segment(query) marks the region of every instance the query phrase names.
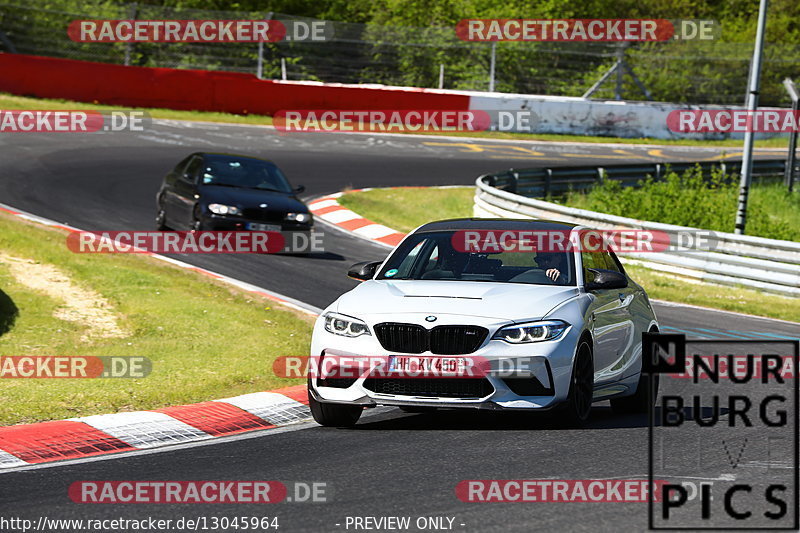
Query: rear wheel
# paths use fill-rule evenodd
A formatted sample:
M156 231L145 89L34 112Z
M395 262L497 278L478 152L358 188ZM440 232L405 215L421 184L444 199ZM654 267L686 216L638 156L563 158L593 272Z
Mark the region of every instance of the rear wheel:
M364 409L360 406L322 403L316 400L309 390L309 406L313 417L316 422L323 426L332 427L350 427L354 426L360 417Z
M593 402L594 372L591 346L585 341L581 341L576 354L567 399L562 408L563 421L571 426L581 426L588 420Z

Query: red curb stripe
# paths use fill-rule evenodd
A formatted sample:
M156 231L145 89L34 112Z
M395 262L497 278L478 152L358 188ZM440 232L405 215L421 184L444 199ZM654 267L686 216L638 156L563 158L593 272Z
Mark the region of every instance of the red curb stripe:
M342 206L338 204L321 208L311 211L316 215L323 215L331 212L345 210L347 209Z
M405 234L399 233L395 233L382 237L374 239L375 240L393 246L397 246L402 240L405 236Z
M338 223L338 226L349 231L351 231L367 226L376 224L368 219L362 218L354 219Z
M115 452L136 450L125 442L81 422L61 420L41 423L6 427L0 427L0 449L28 463L39 463L105 454Z
M284 388L272 391L273 392L281 394L297 401L303 404L307 405L309 404L307 387L304 383L304 385L298 385Z
M210 401L196 404L169 407L156 410L213 436L222 436L260 429L265 429L277 427L260 418L233 405L222 402L214 402Z

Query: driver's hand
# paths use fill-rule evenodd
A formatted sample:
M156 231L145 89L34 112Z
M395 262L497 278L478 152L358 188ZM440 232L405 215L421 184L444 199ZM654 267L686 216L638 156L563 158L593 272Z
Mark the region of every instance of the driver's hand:
M546 275L551 279L554 281L558 281L557 280L560 276L560 272L559 270L555 268L551 268L546 271Z

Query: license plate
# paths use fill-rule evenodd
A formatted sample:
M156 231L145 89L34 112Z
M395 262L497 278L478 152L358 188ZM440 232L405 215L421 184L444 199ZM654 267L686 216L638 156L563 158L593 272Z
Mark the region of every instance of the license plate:
M413 374L433 374L437 375L460 374L466 372L466 360L462 358L419 357L394 356L390 357L389 366L390 371Z
M277 232L281 231L281 225L275 225L256 223L247 223L247 229L257 231L264 231Z

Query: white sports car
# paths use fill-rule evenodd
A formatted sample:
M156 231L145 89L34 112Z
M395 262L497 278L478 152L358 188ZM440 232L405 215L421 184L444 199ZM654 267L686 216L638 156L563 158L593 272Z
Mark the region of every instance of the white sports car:
M311 348L314 372L309 373L308 392L312 414L318 423L328 426L352 426L367 406L387 405L414 412L440 408L544 410L559 408L562 416L578 426L588 419L593 401L610 400L614 410L622 412L646 412L657 394L642 371L642 332L658 331L658 323L645 291L628 276L611 249L548 251L519 247L469 249L459 240L466 232L516 235L549 232L574 236L587 229L559 222L500 219L460 219L427 223L408 235L383 262L359 263L347 275L364 281L326 308L315 324ZM347 362L369 360L342 372Z

